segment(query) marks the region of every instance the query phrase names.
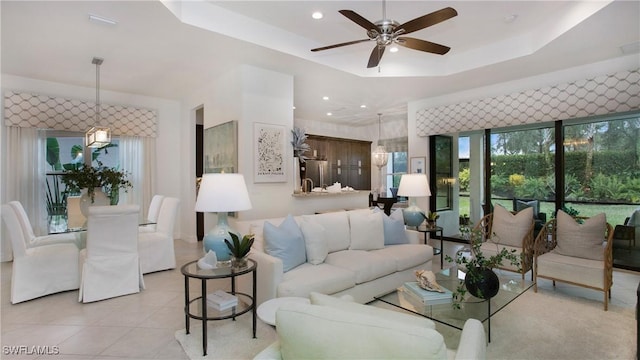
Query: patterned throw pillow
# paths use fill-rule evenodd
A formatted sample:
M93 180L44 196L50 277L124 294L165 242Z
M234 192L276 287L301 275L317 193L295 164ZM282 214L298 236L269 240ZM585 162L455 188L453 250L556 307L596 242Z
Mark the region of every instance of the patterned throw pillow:
M602 213L585 220L581 225L574 218L563 211L559 210L557 215L556 226L557 245L554 250L557 254L595 260L603 260L604 256L603 245L605 240L606 224L606 215Z

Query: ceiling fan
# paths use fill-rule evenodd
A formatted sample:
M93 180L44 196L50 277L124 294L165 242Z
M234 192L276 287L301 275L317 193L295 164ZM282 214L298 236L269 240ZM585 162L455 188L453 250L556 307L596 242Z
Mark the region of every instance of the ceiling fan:
M375 40L376 44L370 56L367 67L374 68L378 65L387 46L395 43L405 47L421 51L442 55L446 54L450 49L450 47L427 41L409 37L403 37L402 35L408 34L442 22L451 18L457 16L457 11L450 7L445 8L414 19L403 24L397 22L386 18L386 10L385 1L383 0L383 19L373 23L351 10L339 10L340 13L366 30L368 38L312 49L313 52L326 50L349 45Z

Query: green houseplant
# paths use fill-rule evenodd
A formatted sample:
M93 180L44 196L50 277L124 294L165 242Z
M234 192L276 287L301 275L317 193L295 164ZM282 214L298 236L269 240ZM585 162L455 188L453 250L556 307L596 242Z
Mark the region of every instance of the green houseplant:
M511 264L519 268L521 261L520 257L516 254L516 250L508 250L504 247L494 255L490 256L486 256L482 253L481 248L484 236L482 230L478 229L470 230L471 256L466 256L460 251L454 259L448 255L444 256L448 262L454 262L459 266L463 266L466 270L465 280L460 282L457 287L453 292L453 299L452 306L459 309L461 304L468 290L472 295L482 299L489 299L497 294L499 287L499 280L493 269L502 265L504 261L508 260Z
M427 222L428 227L431 228L435 228L436 226L436 222L439 217L439 214L436 212L432 212L430 210L426 216L424 213L421 213Z
M126 172L104 166L99 162L97 167L82 165L77 168L65 171L62 180L66 186L69 193L79 193L81 189L87 189L87 193L91 198L92 204L95 196L95 188L101 188L110 197L112 205L117 204L117 198L120 187L126 190L132 186L131 182L127 179L128 175Z
M226 244L229 249L232 256L232 267L237 268L241 268L247 265L247 257L254 242L254 234L248 234L243 236L242 240L240 240L238 235L237 235L232 232L228 232L232 239L232 242L226 239L224 240Z

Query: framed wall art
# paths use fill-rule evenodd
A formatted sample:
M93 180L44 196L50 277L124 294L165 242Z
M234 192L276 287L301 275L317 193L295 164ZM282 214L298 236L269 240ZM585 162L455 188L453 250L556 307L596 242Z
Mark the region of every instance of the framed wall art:
M425 171L426 157L411 157L410 160L410 172L413 173L425 173Z
M271 124L255 123L254 126L254 183L282 182L286 182L287 180L284 158L285 154L286 134L284 126Z
M236 173L238 169L237 132L237 121L230 121L225 123L208 128L204 130L204 169L204 173Z

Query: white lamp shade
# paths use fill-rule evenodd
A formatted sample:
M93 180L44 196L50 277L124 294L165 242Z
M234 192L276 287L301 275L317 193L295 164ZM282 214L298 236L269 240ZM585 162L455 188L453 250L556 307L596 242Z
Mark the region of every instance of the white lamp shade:
M247 210L252 208L251 203L243 175L232 173L222 173L218 174L205 174L203 175L196 201L195 211L200 212L229 212Z
M399 188L397 193L399 196L416 197L423 197L430 196L431 194L428 181L426 174L419 174L406 174L402 175L400 182Z

